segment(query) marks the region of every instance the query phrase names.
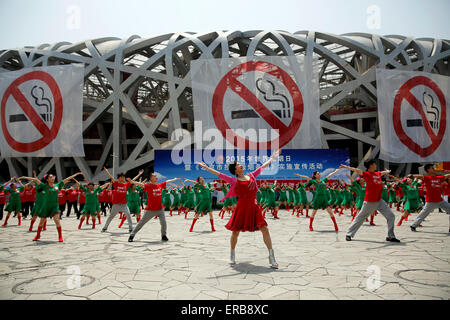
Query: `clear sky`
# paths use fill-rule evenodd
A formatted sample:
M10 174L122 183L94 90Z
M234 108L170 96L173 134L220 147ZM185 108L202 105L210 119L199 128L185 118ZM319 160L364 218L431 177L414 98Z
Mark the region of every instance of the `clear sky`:
M290 32L305 30L311 30L341 34L351 32L359 32L374 33L382 35L397 34L406 36L450 39L450 0L307 0L131 0L0 0L0 49L12 48L64 41L75 43L83 40L111 36L122 38L135 34L144 38L166 33L187 31L198 32L205 32L217 30L284 30Z

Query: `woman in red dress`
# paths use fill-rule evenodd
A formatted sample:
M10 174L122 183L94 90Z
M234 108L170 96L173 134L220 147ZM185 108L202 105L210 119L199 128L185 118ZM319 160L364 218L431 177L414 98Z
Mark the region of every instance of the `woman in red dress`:
M278 265L275 259L270 234L265 220L260 207L257 203L256 197L258 189L256 178L261 172L265 168L280 154L280 149L273 154L269 160L256 170L248 175L244 175L244 171L243 167L239 162L235 162L229 165L229 171L236 177L230 177L210 168L203 162L197 164L201 166L206 170L218 176L223 180L230 184L230 190L222 201L227 198L233 196L238 196L237 204L228 223L225 227L232 232L230 241L231 249L230 265L235 265L235 249L240 232L253 232L258 230L262 232L264 242L269 250L269 261L271 268L278 269Z

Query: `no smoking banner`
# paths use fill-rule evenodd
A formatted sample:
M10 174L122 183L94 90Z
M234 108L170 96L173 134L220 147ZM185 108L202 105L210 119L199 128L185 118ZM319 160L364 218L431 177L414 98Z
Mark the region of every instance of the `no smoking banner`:
M84 156L84 151L82 137L82 89L84 73L84 65L69 65L24 69L19 71L0 73L0 124L1 128L0 147L2 157L17 157L21 156L34 157L51 157Z
M196 144L202 138L203 147L216 148L274 149L278 147L299 148L321 148L319 113L319 94L317 74L313 75L312 59L301 57L256 57L251 59L241 58L199 60L192 62L191 68L194 105L194 115L196 123ZM211 139L213 144L208 144Z
M448 77L428 73L377 69L378 105L381 140L381 146L380 159L399 163L418 162L443 161L450 161L450 125L449 116L450 82Z

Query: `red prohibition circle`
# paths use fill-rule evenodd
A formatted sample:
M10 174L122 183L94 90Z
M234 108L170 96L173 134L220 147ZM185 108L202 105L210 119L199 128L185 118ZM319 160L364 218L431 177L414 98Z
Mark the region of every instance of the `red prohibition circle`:
M51 75L42 71L33 71L22 76L12 82L5 92L1 104L1 124L3 133L8 144L16 151L24 153L28 153L37 151L45 147L53 141L57 136L61 125L63 113L63 103L61 93L57 83ZM41 117L31 105L26 98L21 92L19 88L20 85L31 80L40 80L46 83L49 87L52 93L55 106L54 107L54 118L50 130ZM25 143L17 141L12 137L7 128L6 117L6 104L10 96L14 98L31 122L42 135L42 138L36 141Z
M225 75L219 83L214 93L213 97L212 106L213 116L216 126L227 140L235 146L240 146L245 143L245 149L249 149L251 145L256 145L257 148L272 149L272 145L278 140L278 147L280 148L287 144L296 134L301 125L303 117L304 107L302 96L300 90L295 82L288 73L279 67L268 62L260 61L248 61L234 68ZM279 130L279 137L269 142L252 142L247 139L241 137L232 130L225 119L223 105L224 95L229 88L241 96L273 129ZM286 126L265 106L261 103L257 97L236 78L251 71L258 71L267 73L275 77L283 83L290 93L294 106L293 116L290 125ZM232 133L227 137L227 131Z
M427 157L434 153L440 145L445 135L447 121L446 118L446 103L445 96L437 84L429 78L424 76L417 76L408 80L399 90L394 100L393 117L393 121L394 129L401 142L412 151L422 157ZM404 99L421 115L423 124L426 131L430 138L432 143L428 146L424 148L419 145L408 136L404 130L401 123L401 106ZM419 85L423 85L426 86L435 92L439 100L441 107L441 116L438 134L436 135L431 127L427 118L423 110L422 104L415 97L410 90Z

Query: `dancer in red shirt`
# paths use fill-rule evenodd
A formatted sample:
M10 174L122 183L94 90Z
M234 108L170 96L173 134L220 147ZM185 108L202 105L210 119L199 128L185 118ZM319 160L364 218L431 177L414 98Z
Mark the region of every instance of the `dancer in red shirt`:
M412 175L413 177L422 179L425 185L426 195L426 204L413 223L410 227L413 232L417 231L416 229L430 213L436 209L440 208L450 215L450 204L443 200L442 196L443 186L445 179L450 177L450 174L438 176L432 164L427 164L424 168L427 175ZM450 232L450 226L449 228L449 234Z
M23 212L23 217L26 218L29 214L34 204L36 195L36 190L34 186L30 185L26 185L24 190L23 193L24 194L22 206Z
M275 259L270 234L265 220L262 214L262 210L258 204L256 198L258 187L256 180L257 176L275 159L280 155L280 149L272 155L270 159L259 168L248 175L244 175L244 171L243 167L239 162L235 162L229 165L229 170L235 177L228 176L210 168L203 162L197 164L201 166L206 170L218 176L223 180L230 184L230 189L225 198L232 196L237 196L238 200L237 204L229 221L225 227L233 233L230 240L231 252L230 264L235 266L235 249L240 232L253 232L258 230L262 232L264 242L269 251L269 262L272 268L278 269L278 264Z
M388 226L388 235L385 241L396 242L401 242L394 235L395 216L387 204L382 198L383 182L382 184L381 176L390 173L390 169L382 172L376 172L377 166L375 160L371 160L366 163L367 172L359 169L341 165L340 168L344 168L358 173L366 182L366 191L363 205L360 212L350 226L345 239L350 242L356 233L368 216L377 210L386 218Z
M66 216L69 217L71 212L71 209L74 208L74 212L76 213L78 219L80 218L80 214L78 209L77 204L79 194L79 190L75 187L77 186L72 186L69 190L68 188L67 197L67 201L68 203L67 208L67 212Z
M58 194L58 201L60 213L60 220L62 220L63 211L64 211L66 206L67 196L68 190L66 189L61 189Z
M106 215L106 211L108 199L108 191L109 193L108 187L100 192L98 196L99 203L101 207L101 213L102 211L105 217Z
M104 168L111 180L114 191L113 196L113 205L109 216L101 232L106 232L110 223L116 215L120 212L124 213L126 215L129 228L129 233L131 233L133 229L132 221L129 209L127 205L127 201L126 197L127 193L127 190L130 186L130 182L126 183L126 178L124 173L119 174L117 180L112 176L106 168ZM140 170L138 175L132 180L138 179L142 174L145 170Z
M168 241L167 234L167 225L163 208L161 200L161 194L163 189L166 188L167 183L170 183L176 180L181 181L178 177L161 183L157 183L158 179L156 173L150 173L150 183L146 184L137 182L130 179L128 179L129 183L137 185L144 189L144 190L148 195L148 204L144 212L143 216L135 227L132 231L129 237L128 242L133 242L135 236L138 231L149 221L154 217L158 217L161 225L161 231L162 241Z

